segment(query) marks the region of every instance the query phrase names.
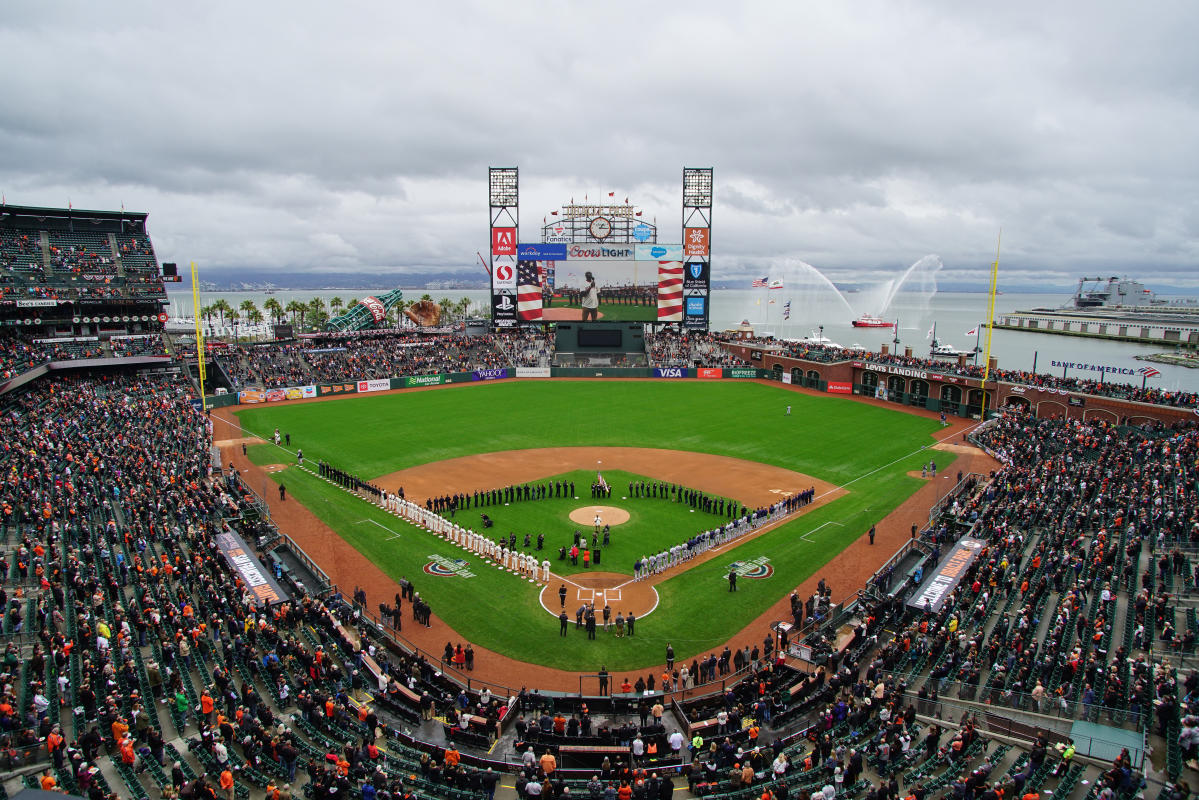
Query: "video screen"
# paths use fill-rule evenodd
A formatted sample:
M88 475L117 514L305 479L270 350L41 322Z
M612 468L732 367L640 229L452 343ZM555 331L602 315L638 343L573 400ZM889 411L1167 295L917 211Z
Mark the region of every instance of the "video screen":
M649 322L658 320L660 264L649 261L601 261L585 264L569 261L555 264L553 288L543 288L543 318L549 320L582 320L584 303L590 282L586 276L589 272L594 280L598 303L596 319L608 321L636 321ZM681 268L681 264L670 262L670 267Z

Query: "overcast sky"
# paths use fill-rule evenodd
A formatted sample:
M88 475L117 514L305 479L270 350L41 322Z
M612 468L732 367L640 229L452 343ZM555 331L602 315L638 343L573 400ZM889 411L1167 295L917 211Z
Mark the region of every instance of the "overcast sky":
M311 3L6 3L0 22L0 48L6 63L0 83L0 186L9 203L147 211L159 258L216 267L277 267L281 277L298 270L355 271L473 267L487 243L487 167L520 167L522 239L535 241L543 215L573 197L627 196L660 224L660 241L678 241L683 166L714 166L713 272L717 280L764 273L779 260L801 258L841 281L874 280L931 253L945 261L941 280L983 280L1002 227L1001 279L1006 285L1073 281L1082 273L1128 273L1152 283L1199 286L1199 5L1193 2L1117 3L580 3Z

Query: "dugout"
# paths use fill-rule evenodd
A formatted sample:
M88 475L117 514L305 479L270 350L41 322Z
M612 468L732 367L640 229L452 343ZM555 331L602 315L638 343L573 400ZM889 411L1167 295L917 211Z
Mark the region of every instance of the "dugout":
M559 322L556 327L554 366L566 366L641 367L648 366L644 337L644 324L640 322L597 322Z

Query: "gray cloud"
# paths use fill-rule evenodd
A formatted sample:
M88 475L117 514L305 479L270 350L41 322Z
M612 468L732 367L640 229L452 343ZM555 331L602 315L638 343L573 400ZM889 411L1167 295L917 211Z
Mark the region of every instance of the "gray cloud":
M161 258L213 266L342 271L429 267L473 269L474 253L486 245L486 167L521 166L523 235L533 237L543 215L572 197L630 196L666 231L678 225L682 166L715 166L714 267L717 279L748 275L779 259L803 259L840 280L871 280L935 252L945 261L941 280L981 280L1004 230L1003 279L1008 283L1066 281L1099 268L1196 287L1199 174L1196 34L1199 9L1185 1L1155 4L1151 13L1114 2L980 6L689 3L644 5L617 1L602 5L530 4L210 3L192 7L133 1L119 8L53 2L5 9L0 42L11 68L0 78L0 186L12 203L146 209Z

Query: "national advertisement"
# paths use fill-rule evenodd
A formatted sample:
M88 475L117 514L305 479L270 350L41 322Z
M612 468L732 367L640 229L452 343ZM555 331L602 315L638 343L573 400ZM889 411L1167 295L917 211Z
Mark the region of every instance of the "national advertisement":
M706 261L692 261L684 265L683 278L683 290L690 292L694 290L707 291L709 287L709 263Z
M409 388L414 387L439 385L445 382L443 375L422 375L420 376L409 376L404 378L404 385Z
M827 392L831 393L846 394L852 394L852 384L848 382L834 381L830 381L827 385Z
M635 244L634 249L634 256L636 261L683 261L683 246L679 244Z
M575 244L569 246L567 250L567 260L604 260L631 261L635 260L636 246L628 245L603 245Z
M686 256L695 256L706 257L709 252L709 241L710 232L708 228L686 228L684 231L684 245Z
M515 256L517 249L517 229L514 227L496 227L491 229L492 239L492 255Z
M495 291L492 296L492 320L496 327L503 328L511 328L517 326L517 307L515 282L513 278L513 288L509 290L505 289Z
M724 377L722 368L697 368L697 378L708 379L715 379Z
M678 367L659 367L654 369L654 376L660 378L682 378L686 377L686 369Z
M523 243L518 245L517 256L519 260L544 261L564 261L567 257L567 246L563 243Z
M503 379L510 377L507 368L493 368L491 369L482 369L473 371L472 376L472 381L482 381Z
M241 404L256 404L266 402L266 393L260 390L243 390L238 393L238 402Z
M781 379L782 383L787 384L792 384L792 376L789 372L785 372L781 374Z
M356 383L345 383L323 384L317 386L317 396L323 397L326 396L353 393L357 392Z
M547 378L551 377L551 370L547 367L515 367L515 378Z
M254 596L259 605L269 606L287 601L290 597L252 553L251 549L241 537L231 531L217 533L213 538L218 549L229 564L240 576L245 585Z
M958 584L986 544L985 540L966 537L957 542L943 561L938 564L916 593L908 602L909 607L935 614L939 612L953 590Z
M391 387L389 379L372 379L370 380L361 380L356 382L357 390L360 393L383 391L389 390Z
M757 368L738 367L734 367L725 370L725 376L731 378L757 378Z

